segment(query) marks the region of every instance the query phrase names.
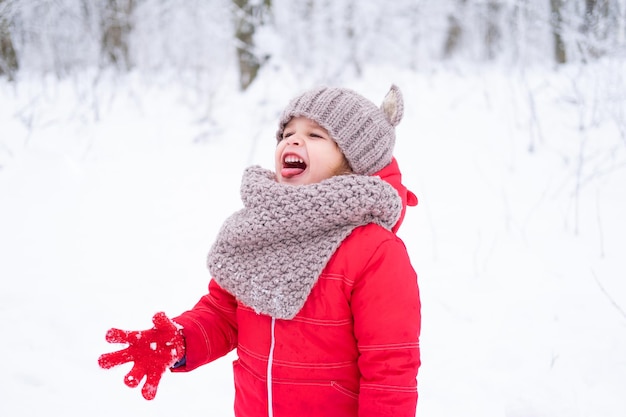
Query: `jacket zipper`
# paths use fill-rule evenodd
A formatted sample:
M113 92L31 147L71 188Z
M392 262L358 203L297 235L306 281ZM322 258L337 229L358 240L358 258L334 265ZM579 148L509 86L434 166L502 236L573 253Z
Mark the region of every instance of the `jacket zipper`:
M267 373L267 379L268 413L268 417L273 417L273 413L272 386L272 368L274 351L275 343L275 319L276 318L272 317L271 324L271 334L270 349L268 358Z

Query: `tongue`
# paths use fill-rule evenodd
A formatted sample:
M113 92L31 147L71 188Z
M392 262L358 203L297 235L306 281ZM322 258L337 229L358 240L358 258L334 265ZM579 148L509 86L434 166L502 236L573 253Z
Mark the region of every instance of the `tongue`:
M282 168L281 172L281 176L284 178L290 178L297 175L301 174L304 170L305 169L299 168Z

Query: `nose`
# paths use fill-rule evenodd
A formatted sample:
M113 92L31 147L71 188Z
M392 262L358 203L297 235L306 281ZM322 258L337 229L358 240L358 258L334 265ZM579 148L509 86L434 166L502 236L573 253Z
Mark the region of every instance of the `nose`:
M288 145L291 145L296 146L300 146L303 142L299 134L295 133L285 139Z

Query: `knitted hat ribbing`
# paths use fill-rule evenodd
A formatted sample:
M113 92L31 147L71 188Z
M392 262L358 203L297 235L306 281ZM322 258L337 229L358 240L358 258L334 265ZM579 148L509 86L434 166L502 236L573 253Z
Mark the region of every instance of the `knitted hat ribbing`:
M380 108L367 99L350 89L329 87L319 87L308 91L293 99L285 109L279 121L279 127L276 135L278 140L282 138L284 127L294 117L302 116L313 120L326 129L336 142L348 161L354 173L364 175L371 175L391 163L395 141L395 126L401 121L403 114L403 101L401 93L397 86L392 85Z

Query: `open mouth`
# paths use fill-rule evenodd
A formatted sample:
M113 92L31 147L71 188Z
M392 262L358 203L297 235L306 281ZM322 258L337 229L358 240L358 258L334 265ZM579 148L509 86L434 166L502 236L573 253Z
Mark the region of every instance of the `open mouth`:
M284 155L283 166L281 172L281 176L284 178L290 178L296 176L300 174L306 170L307 166L303 159L298 156L292 154Z

